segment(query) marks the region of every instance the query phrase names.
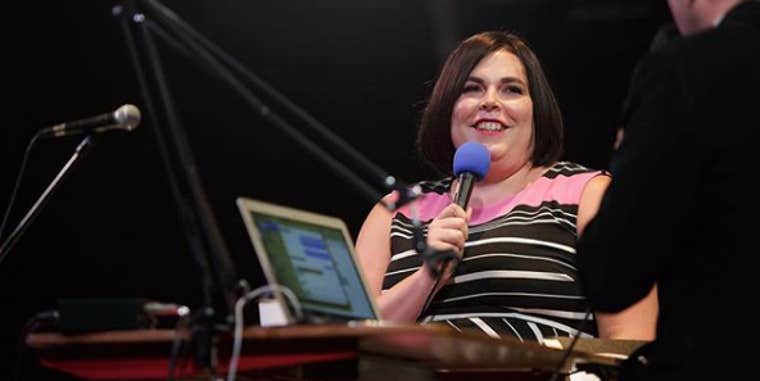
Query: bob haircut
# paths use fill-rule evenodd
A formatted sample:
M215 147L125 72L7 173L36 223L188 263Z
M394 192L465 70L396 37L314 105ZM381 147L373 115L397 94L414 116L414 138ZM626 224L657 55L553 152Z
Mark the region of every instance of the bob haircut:
M481 59L494 52L504 50L516 55L526 70L529 91L533 104L533 152L531 159L533 166L542 166L558 160L562 153L563 137L563 124L560 109L543 71L540 63L533 52L521 38L511 33L496 31L487 31L472 36L463 41L448 57L442 69L427 105L423 112L417 136L417 148L421 157L443 174L452 174L452 162L455 150L451 138L451 117L454 105L459 97L470 74Z

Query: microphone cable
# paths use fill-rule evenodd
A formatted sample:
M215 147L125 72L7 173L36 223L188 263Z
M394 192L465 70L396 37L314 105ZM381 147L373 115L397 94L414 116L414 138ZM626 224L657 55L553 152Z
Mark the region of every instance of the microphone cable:
M556 381L563 368L565 367L568 360L582 332L582 329L585 328L589 321L592 311L592 307L590 302L585 312L585 316L579 325L577 330L570 343L564 353L561 360L557 365L552 374L550 381Z
M438 287L439 286L442 279L443 277L441 272L435 279L434 285L428 294L421 310L420 311L420 318L422 315L427 309L432 301L435 291Z
M41 130L35 133L28 143L22 160L20 169L15 180L14 186L11 194L9 202L4 213L2 221L0 224L0 242L2 242L3 235L6 225L8 219L12 210L18 190L26 168L30 152L36 141L43 135L43 131ZM2 261L2 257L0 257L0 262Z
M423 264L428 261L428 251L429 249L426 242L426 238L420 219L416 200L410 204L410 214L412 215L413 237L413 245L416 252L422 256ZM433 269L435 268L431 266L430 276L431 274L435 280L434 284L427 296L418 317L421 317L431 302L435 291L439 284L442 278L441 274Z
M427 263L429 267L431 277L435 280L434 284L426 298L422 308L419 313L420 318L432 302L435 292L443 278L443 273L447 268L438 269L438 266L447 264L449 260L454 261L460 260L457 255L450 251L439 252L430 248L426 242L426 237L420 220L416 202L410 203L410 211L412 215L413 235L413 243L415 251L422 256L423 264Z

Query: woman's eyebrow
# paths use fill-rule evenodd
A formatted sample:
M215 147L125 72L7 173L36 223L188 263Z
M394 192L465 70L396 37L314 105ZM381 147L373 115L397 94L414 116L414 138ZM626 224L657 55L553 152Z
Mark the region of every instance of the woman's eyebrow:
M504 77L499 80L500 85L501 84L510 83L515 83L515 82L524 86L526 85L525 81L522 79L518 77L508 76L509 77ZM479 84L484 84L485 80L479 77L475 76L469 76L467 80L468 81L475 82Z

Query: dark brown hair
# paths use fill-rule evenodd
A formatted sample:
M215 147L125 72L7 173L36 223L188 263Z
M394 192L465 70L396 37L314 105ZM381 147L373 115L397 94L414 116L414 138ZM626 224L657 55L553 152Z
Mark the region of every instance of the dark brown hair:
M520 37L506 32L488 31L471 36L462 42L448 57L438 77L427 105L423 113L417 137L417 148L422 157L437 170L450 175L453 156L455 151L450 134L452 110L470 74L481 59L496 51L503 50L513 53L519 58L526 71L529 90L533 105L533 116L534 134L532 164L536 166L545 165L557 160L562 153L563 135L563 126L561 112L543 71L540 63L534 53Z

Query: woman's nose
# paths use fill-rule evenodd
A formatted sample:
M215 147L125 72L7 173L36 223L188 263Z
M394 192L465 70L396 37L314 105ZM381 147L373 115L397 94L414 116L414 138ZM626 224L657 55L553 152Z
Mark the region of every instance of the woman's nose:
M499 107L499 105L496 99L496 94L491 90L486 91L480 104L480 109L489 111Z
M498 102L490 98L486 97L481 101L480 105L480 109L484 110L489 111L496 109L499 107Z

